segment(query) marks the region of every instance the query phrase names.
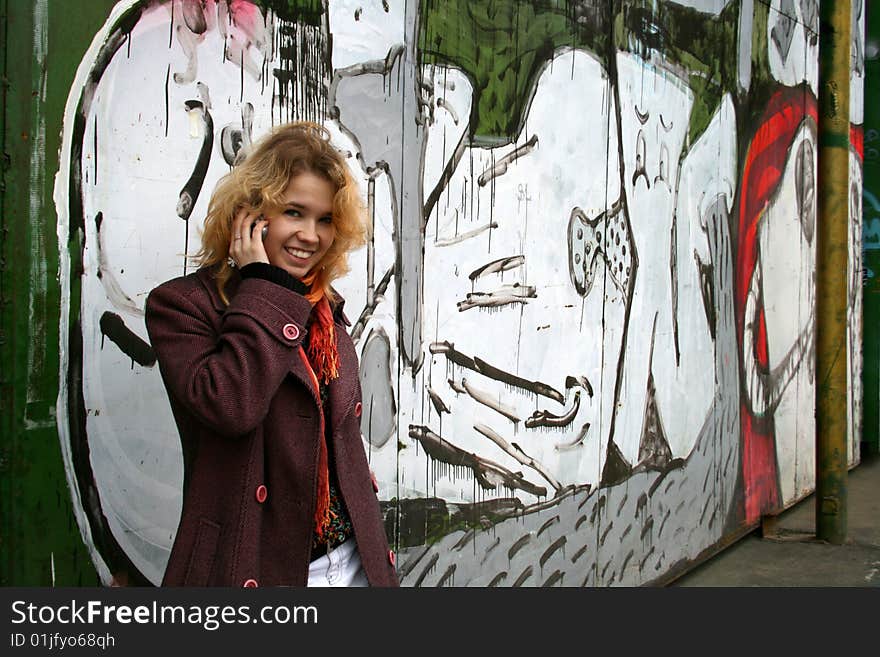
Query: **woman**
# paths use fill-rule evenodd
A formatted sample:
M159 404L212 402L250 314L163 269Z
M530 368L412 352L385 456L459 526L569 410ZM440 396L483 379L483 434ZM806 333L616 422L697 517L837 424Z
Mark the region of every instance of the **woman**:
M176 537L162 585L293 586L396 586L398 581L360 435L361 395L356 351L345 327L349 325L331 282L347 271L347 253L365 242L366 234L356 183L322 127L300 121L278 127L252 147L245 159L220 181L210 201L197 272L159 285L147 299L146 322L181 438L184 458L184 503Z

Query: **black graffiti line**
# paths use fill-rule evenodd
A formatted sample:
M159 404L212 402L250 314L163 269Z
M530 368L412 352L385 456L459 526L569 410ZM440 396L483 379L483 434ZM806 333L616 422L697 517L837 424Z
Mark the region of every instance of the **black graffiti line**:
M445 572L436 585L438 587L442 587L446 581L452 578L456 569L456 564L452 564Z
M561 452L570 449L574 449L583 445L590 430L590 422L585 422L575 439L568 443L562 443L553 447L557 451Z
M210 160L213 143L213 120L205 104L197 100L187 100L185 104L186 110L190 112L195 111L199 113L203 121L203 136L202 145L192 172L189 178L180 191L176 211L179 217L185 221L189 219L204 182Z
M467 390L463 386L459 384L453 379L448 379L447 381L450 387L458 394L467 394Z
M98 268L97 275L103 287L108 300L117 308L133 314L143 316L145 311L136 304L132 298L126 294L117 280L107 260L107 250L104 240L103 221L103 212L98 212L95 218Z
M501 465L472 453L464 451L422 425L410 425L408 435L419 442L429 457L435 460L455 466L460 466L470 468L482 488L489 490L495 490L500 483L511 490L520 489L539 497L546 497L547 491L545 487L538 486L524 479L520 473L513 473Z
M449 408L436 391L435 391L428 385L427 390L428 394L433 406L438 414L438 415L444 412L451 413Z
M388 269L375 289L372 301L364 307L358 319L352 328L351 337L354 342L358 341L366 325L386 290L393 274L393 267Z
M135 362L145 367L153 367L156 362L156 355L151 346L126 326L124 320L119 315L105 310L100 319L99 324L102 335L107 337Z
M439 559L439 553L434 553L428 563L423 570L413 585L417 588L420 587L422 583L425 578L431 571L435 566Z
M555 583L564 579L564 573L559 570L555 570L547 580L542 584L542 588L547 588L552 587Z
M571 559L571 563L576 563L579 558L584 555L591 545L588 543L582 546L573 556Z
M514 387L518 388L564 403L564 396L553 388L539 381L530 381L497 368L476 357L471 358L455 350L454 344L447 341L439 341L429 344L429 350L431 354L443 353L452 363L466 368L493 379Z
M495 221L490 221L490 222L472 230L455 236L450 238L436 239L433 246L442 247L451 246L480 235L484 232L498 227L499 224Z
M467 294L465 300L457 302L457 309L461 312L474 308L491 308L500 307L516 303L526 304L529 298L537 298L535 286L525 286L517 283L511 286L505 286L498 290L491 292L473 292Z
M575 377L570 375L566 377L565 386L566 390L576 386L579 386L585 390L591 398L595 395L590 381L584 376Z
M496 432L487 426L478 423L474 425L474 429L491 440L503 450L520 463L534 470L550 483L553 488L557 491L561 490L562 486L542 464L526 454L519 446L514 443L509 443Z
M537 533L537 537L540 537L541 534L550 527L560 522L560 518L558 514L549 519L545 522L543 524L540 528Z
M678 321L679 301L679 289L678 266L676 249L677 245L677 212L673 212L670 231L670 255L671 313L673 339L676 367L680 367L679 325ZM676 196L678 191L678 183L676 183ZM695 249L694 254L698 259L698 256Z
M469 274L469 278L472 282L481 277L487 275L507 271L521 266L525 264L525 255L516 255L500 258L477 268Z
M495 178L506 173L509 165L518 159L532 152L538 144L538 139L537 135L533 135L526 143L501 158L490 168L485 171L479 176L477 181L480 186L484 186Z
M531 533L527 533L519 538L511 547L508 551L508 559L512 559L523 547L531 541L532 537Z
M519 587L531 576L532 572L532 566L527 566L512 585L513 589Z
M412 571L419 562L430 550L430 546L424 546L422 550L418 552L411 558L404 563L398 571L399 577L403 579Z
M527 428L550 427L566 427L573 421L579 411L580 401L580 391L575 391L575 396L572 408L562 415L556 415L546 410L536 410L530 417L525 420L524 425ZM575 444L584 438L579 437ZM583 431L584 437L587 433Z
M610 521L600 536L599 544L600 548L603 545L608 534L611 530L613 526L613 521ZM592 517L591 520L592 523Z
M459 121L458 115L454 108L451 104L447 103L443 97L441 97L436 99L436 106L445 110L449 113L455 125L458 125Z
M644 540L646 536L653 528L654 523L653 516L648 516L640 533L640 539Z
M470 543L474 539L476 535L477 529L473 528L467 532L452 548L454 550L460 550Z
M437 184L430 193L424 205L423 224L423 229L427 227L428 220L438 200L452 178L456 169L468 146L467 130L465 130L444 169Z
M567 541L566 537L564 535L559 538L546 549L540 558L539 561L541 568L542 568L555 552L564 547Z
M496 401L486 392L471 385L464 379L462 379L461 388L464 392L477 402L497 412L510 420L516 424L520 423L520 419L514 410Z
M496 575L490 582L486 587L495 587L503 581L507 576L507 571L503 571Z

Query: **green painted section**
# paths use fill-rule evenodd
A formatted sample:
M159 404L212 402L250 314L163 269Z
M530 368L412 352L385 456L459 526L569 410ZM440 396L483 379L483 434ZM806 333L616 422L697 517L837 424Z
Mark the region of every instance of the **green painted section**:
M864 283L863 290L863 440L868 449L876 453L880 450L880 344L880 104L866 101L864 109L863 230ZM880 44L880 6L867 6L865 78L864 98L869 99L880 99L880 57L876 54ZM874 57L870 58L873 43Z
M614 57L610 53L637 50L649 60L653 50L659 62L685 71L695 96L688 137L694 142L708 125L725 92L736 92L736 58L729 55L736 52L739 4L731 3L717 18L686 7L640 0L610 3L588 11L603 13L596 29L590 21L583 29L576 27L578 4L567 0L423 0L418 44L423 62L457 66L469 76L474 90L470 127L472 143L491 147L514 141L523 128L524 118L537 78L557 50L574 47L594 54L608 71L615 71ZM770 81L766 66L755 73L758 81ZM766 22L766 11L763 22L755 25L757 33Z
M58 281L58 247L53 193L65 104L78 64L115 3L111 0L70 3L59 0L36 2L2 1L3 109L3 182L0 269L0 389L0 554L0 585L96 585L98 581L73 515L55 420L55 407L59 386L59 333L60 289Z
M572 28L569 4L566 0L537 1L533 0L422 0L419 34L422 63L451 64L461 69L470 77L473 87L473 101L470 126L472 140L476 143L490 146L511 142L521 130L526 105L538 76L557 49L567 47L599 52L607 51L608 34L593 30Z

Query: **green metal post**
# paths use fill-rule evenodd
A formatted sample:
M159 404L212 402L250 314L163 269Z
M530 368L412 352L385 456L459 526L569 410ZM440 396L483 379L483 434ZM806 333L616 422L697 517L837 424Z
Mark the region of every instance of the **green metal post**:
M817 259L816 396L816 537L837 545L846 541L847 525L847 306L849 155L849 112L851 0L822 0L820 7L819 84L818 223Z
M53 193L66 101L78 66L92 39L107 18L116 0L69 2L65 0L0 0L0 87L2 94L0 172L0 586L96 585L99 581L76 521L67 484L58 435L55 405L59 389L59 340L60 288L57 277L59 254Z

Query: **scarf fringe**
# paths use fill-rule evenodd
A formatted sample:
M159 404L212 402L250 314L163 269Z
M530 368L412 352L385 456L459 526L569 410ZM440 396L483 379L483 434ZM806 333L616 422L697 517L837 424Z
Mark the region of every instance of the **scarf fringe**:
M326 385L338 376L339 362L334 323L329 303L324 295L315 304L313 311L314 316L309 331L309 343L307 357L317 381ZM315 533L320 540L324 540L325 534L331 523L330 510L328 448L326 441L326 429L324 424L325 430L322 434L319 446L318 479L318 493L315 515Z
M336 342L335 329L329 303L323 296L314 309L315 317L311 325L308 353L309 360L318 380L325 384L338 377L338 352Z

